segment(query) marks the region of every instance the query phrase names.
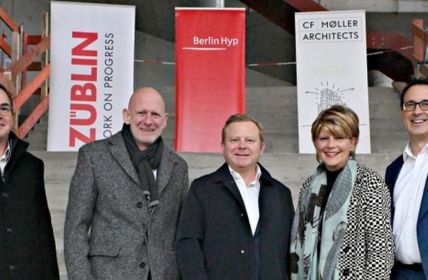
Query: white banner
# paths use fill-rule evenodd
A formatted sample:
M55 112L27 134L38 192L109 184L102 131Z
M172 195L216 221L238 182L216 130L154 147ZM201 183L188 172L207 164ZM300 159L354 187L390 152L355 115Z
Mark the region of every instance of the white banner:
M127 107L128 100L133 91L135 11L135 6L78 3L68 2L51 2L51 68L49 110L48 143L48 151L77 151L79 147L88 142L109 137L121 129L123 123L122 110Z
M295 13L297 77L299 143L299 153L314 153L315 151L311 138L311 125L320 111L337 104L345 105L351 108L358 114L360 121L360 138L356 153L371 153L368 98L365 11L329 11L327 12Z

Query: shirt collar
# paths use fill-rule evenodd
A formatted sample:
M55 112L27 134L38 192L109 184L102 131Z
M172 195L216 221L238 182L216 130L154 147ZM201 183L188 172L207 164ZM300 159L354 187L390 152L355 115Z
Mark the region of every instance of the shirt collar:
M8 144L6 149L3 155L3 156L0 157L0 160L7 161L5 162L9 161L9 160L11 153L11 148L10 143L8 140Z
M232 169L230 165L228 165L228 166L230 173L235 181L239 180L243 180L242 176L237 172ZM252 185L256 182L259 182L262 173L260 168L258 164L256 166L256 175L255 180L250 183L250 185Z
M403 152L403 161L406 161L409 157L414 158L418 157L414 155L413 154L410 147L410 143L408 142ZM419 153L419 154L424 153L428 153L428 142L422 149Z

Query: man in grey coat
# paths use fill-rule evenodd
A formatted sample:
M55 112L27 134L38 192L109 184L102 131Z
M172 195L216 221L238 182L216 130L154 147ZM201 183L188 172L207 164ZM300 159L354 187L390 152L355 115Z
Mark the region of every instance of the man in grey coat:
M168 115L165 111L164 101L159 93L154 88L139 88L131 97L128 108L123 110L124 125L122 130L108 139L97 141L83 146L79 151L76 169L71 181L65 225L65 259L69 280L103 279L122 280L153 280L178 279L178 274L174 246L177 222L188 187L188 168L185 161L163 144L161 134L167 124Z

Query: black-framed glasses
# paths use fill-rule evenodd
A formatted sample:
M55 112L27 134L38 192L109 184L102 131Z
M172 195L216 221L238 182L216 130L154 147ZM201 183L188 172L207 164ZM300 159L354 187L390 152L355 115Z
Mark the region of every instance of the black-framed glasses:
M417 102L412 100L404 102L402 108L403 110L408 112L413 111L415 110L417 105L419 105L420 109L424 111L428 111L428 100L426 99L423 100L419 102Z

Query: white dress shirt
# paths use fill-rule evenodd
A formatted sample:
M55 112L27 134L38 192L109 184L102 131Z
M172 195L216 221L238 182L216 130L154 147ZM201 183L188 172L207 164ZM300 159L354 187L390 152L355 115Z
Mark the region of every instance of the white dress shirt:
M255 180L253 181L247 186L244 180L240 174L232 169L229 165L230 172L238 188L244 203L249 221L253 235L255 234L259 218L259 201L260 183L261 169L257 164L257 171Z
M9 141L6 149L4 153L0 158L0 164L1 174L5 173L4 172L5 167L7 164L7 163L9 160L11 152L10 150L10 146Z
M417 238L417 223L421 202L428 173L428 144L415 157L412 153L408 143L403 153L404 163L397 179L394 190L393 199L395 210L393 225L393 232L396 248L396 257L401 263L408 264L421 263L421 258Z

